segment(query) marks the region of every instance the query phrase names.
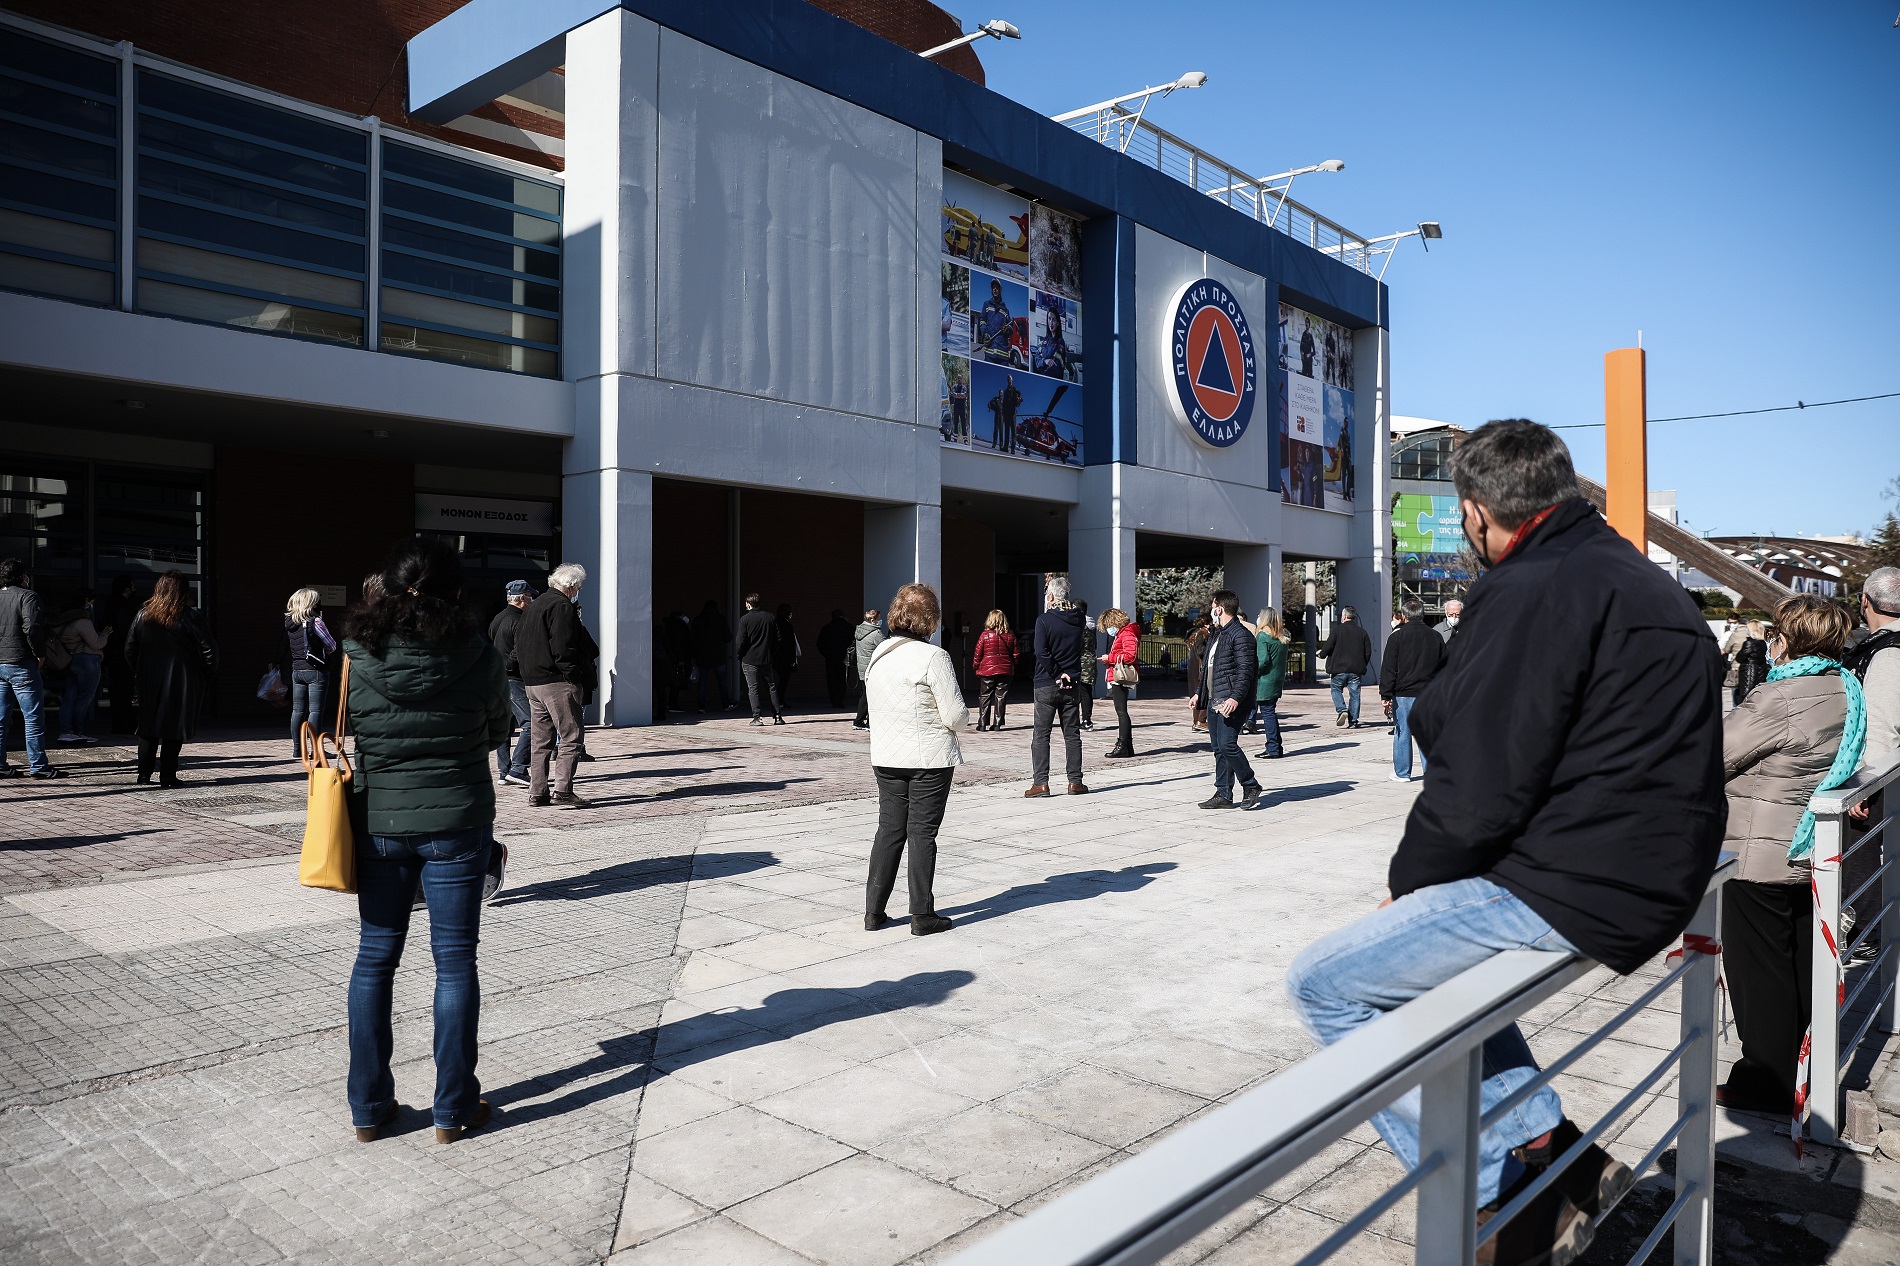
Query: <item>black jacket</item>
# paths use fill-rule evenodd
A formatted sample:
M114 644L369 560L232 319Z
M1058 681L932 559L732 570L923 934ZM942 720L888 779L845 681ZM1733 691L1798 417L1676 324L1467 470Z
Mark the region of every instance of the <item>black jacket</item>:
M1623 974L1631 972L1675 939L1690 921L1715 866L1726 820L1720 693L1723 659L1686 591L1608 527L1588 503L1578 498L1561 506L1468 594L1458 636L1459 652L1417 699L1410 725L1429 764L1388 875L1393 895L1481 875L1509 890L1579 949Z
M835 618L821 627L816 640L816 649L821 658L832 662L843 663L852 641L852 626L842 618Z
M125 654L135 676L139 704L136 732L140 738L179 742L193 738L217 662L216 648L202 614L191 608L171 627L146 619L142 614L134 618L126 639Z
M1230 697L1240 703L1235 718L1251 709L1256 701L1259 668L1257 638L1237 619L1233 619L1224 628L1212 629L1206 647L1206 667L1195 687L1204 708L1213 709Z
M49 634L38 595L32 589L22 586L0 586L0 664L17 665L34 663L42 654L49 640Z
M1079 680L1077 665L1083 652L1085 636L1083 617L1078 607L1071 603L1043 611L1034 625L1032 642L1034 658L1033 687L1038 688L1057 686L1059 678L1065 674L1073 680Z
M596 683L597 644L583 624L572 600L558 590L550 589L534 600L523 612L516 631L515 656L523 685L541 685L565 682L581 686L584 691L591 691Z
M1325 659L1328 673L1363 675L1369 667L1372 647L1371 640L1359 620L1347 621L1343 619L1335 622L1330 632L1317 649L1317 657Z
M1415 697L1439 671L1446 657L1446 642L1435 630L1419 621L1408 621L1392 632L1385 645L1379 682L1379 697L1387 700L1404 697Z
M519 628L525 609L506 604L501 611L492 619L487 631L487 639L496 649L503 660L506 676L510 678L520 678L520 672L515 650Z
M746 612L739 620L734 649L740 663L761 666L772 663L775 619L772 613L761 609L754 609Z

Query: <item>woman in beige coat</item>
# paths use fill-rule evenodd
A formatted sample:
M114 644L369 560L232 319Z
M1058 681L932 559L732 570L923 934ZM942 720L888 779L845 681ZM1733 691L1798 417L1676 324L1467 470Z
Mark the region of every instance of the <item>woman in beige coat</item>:
M1744 1052L1717 1096L1728 1107L1786 1116L1793 1108L1799 1045L1809 1022L1812 915L1808 860L1790 862L1789 853L1809 801L1835 761L1848 717L1847 698L1838 665L1819 673L1768 681L1754 688L1724 720L1728 817L1724 849L1740 853L1740 875L1725 886L1722 907L1723 961ZM1814 596L1802 595L1781 604L1774 615L1777 634L1769 650L1778 665L1812 656L1838 661L1851 626L1845 611Z
M940 623L940 606L934 591L924 584L908 584L899 590L886 614L891 636L877 645L862 673L871 726L871 759L879 793L879 820L869 864L866 898L865 930L876 931L886 923L886 904L894 886L897 864L908 846L910 933L928 935L950 929L953 921L935 913L933 889L937 834L946 809L954 767L962 761L956 734L967 726L968 711L957 684L955 667L946 651L928 640Z

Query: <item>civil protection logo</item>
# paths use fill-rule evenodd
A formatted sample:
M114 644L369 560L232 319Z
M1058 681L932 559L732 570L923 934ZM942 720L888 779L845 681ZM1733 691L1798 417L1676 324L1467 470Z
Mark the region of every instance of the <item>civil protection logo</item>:
M1251 419L1256 393L1257 360L1249 325L1237 297L1218 281L1204 277L1187 285L1174 307L1168 345L1176 395L1182 418L1198 438L1214 447L1229 447L1243 435Z

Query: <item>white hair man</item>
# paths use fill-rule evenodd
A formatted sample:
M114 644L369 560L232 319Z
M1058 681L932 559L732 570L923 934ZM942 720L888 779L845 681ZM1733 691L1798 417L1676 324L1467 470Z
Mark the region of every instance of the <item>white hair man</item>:
M1033 683L1034 713L1031 747L1032 785L1024 794L1032 798L1050 795L1050 744L1053 726L1059 723L1063 732L1068 795L1085 794L1088 789L1082 781L1082 757L1076 675L1085 648L1082 616L1071 599L1070 581L1062 575L1048 578L1045 590L1045 610L1035 622L1033 633L1034 674Z
M1454 636L1463 614L1464 605L1462 601L1454 599L1444 603L1444 618L1435 630L1447 645Z
M531 746L529 761L530 804L537 807L590 808L591 804L573 792L573 778L583 750L582 708L596 684L597 644L580 619L576 601L587 576L584 566L565 562L548 574L548 590L528 605L519 624L516 639L516 659L529 702Z

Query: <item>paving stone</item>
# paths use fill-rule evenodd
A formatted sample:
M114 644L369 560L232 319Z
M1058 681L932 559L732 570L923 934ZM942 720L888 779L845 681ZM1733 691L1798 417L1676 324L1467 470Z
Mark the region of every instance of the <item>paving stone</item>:
M970 1099L936 1090L873 1065L855 1067L759 1101L758 1108L859 1148L869 1148L888 1139L914 1131L970 1107Z
M1206 1100L1096 1069L1082 1068L1002 1098L997 1105L1011 1112L1114 1147L1125 1147L1171 1124L1203 1105Z
M609 1260L614 1266L808 1266L808 1260L759 1235L724 1218L713 1218L612 1256Z
M641 1141L635 1153L637 1169L667 1187L713 1209L720 1209L780 1186L851 1154L851 1149L811 1131L748 1107L739 1106Z
M732 1219L817 1261L844 1266L890 1266L990 1215L994 1207L869 1156L857 1155L729 1210Z
M1108 1147L994 1108L979 1106L871 1149L874 1155L994 1204L1007 1206L1078 1172L1110 1153Z

